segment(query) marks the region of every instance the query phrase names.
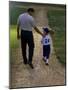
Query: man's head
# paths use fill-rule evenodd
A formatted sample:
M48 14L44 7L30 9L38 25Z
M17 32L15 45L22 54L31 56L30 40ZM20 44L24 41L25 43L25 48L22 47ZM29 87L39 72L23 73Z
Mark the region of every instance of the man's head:
M34 15L35 10L32 8L28 8L27 12L32 16Z

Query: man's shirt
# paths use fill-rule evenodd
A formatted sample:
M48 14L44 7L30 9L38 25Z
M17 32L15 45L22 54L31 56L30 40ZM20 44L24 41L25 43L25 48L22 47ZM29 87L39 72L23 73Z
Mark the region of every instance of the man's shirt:
M19 16L17 24L19 24L21 30L30 31L32 31L32 27L35 27L35 22L33 17L27 13L23 13L25 14L22 14Z

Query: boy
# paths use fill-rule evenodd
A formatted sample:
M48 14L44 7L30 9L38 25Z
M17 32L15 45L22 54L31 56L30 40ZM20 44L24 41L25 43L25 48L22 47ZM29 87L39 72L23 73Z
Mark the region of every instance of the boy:
M45 61L46 65L50 65L48 64L49 58L49 57L51 49L51 38L49 34L49 29L47 28L43 28L44 37L42 37L42 41L41 41L43 45L43 60Z

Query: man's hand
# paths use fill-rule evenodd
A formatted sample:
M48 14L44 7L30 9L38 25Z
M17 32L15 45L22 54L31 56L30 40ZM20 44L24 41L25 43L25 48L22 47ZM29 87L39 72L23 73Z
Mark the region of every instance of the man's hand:
M20 38L19 27L20 27L18 23L17 28L17 37L18 41Z
M20 35L17 35L17 39L19 40L20 39Z

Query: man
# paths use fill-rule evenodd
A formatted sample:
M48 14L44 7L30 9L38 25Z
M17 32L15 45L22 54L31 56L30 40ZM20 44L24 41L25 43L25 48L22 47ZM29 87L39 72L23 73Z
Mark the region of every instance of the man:
M20 34L19 29L21 29L21 42L22 54L24 62L24 64L27 64L28 63L31 68L33 69L34 68L32 63L32 59L34 50L34 41L32 32L32 28L34 28L36 32L43 36L43 35L36 26L33 16L35 11L33 8L29 8L26 13L21 14L18 19L17 26L17 38L19 39L20 38ZM29 51L28 61L29 62L27 62L26 49L26 45L28 44L29 49L28 53Z

